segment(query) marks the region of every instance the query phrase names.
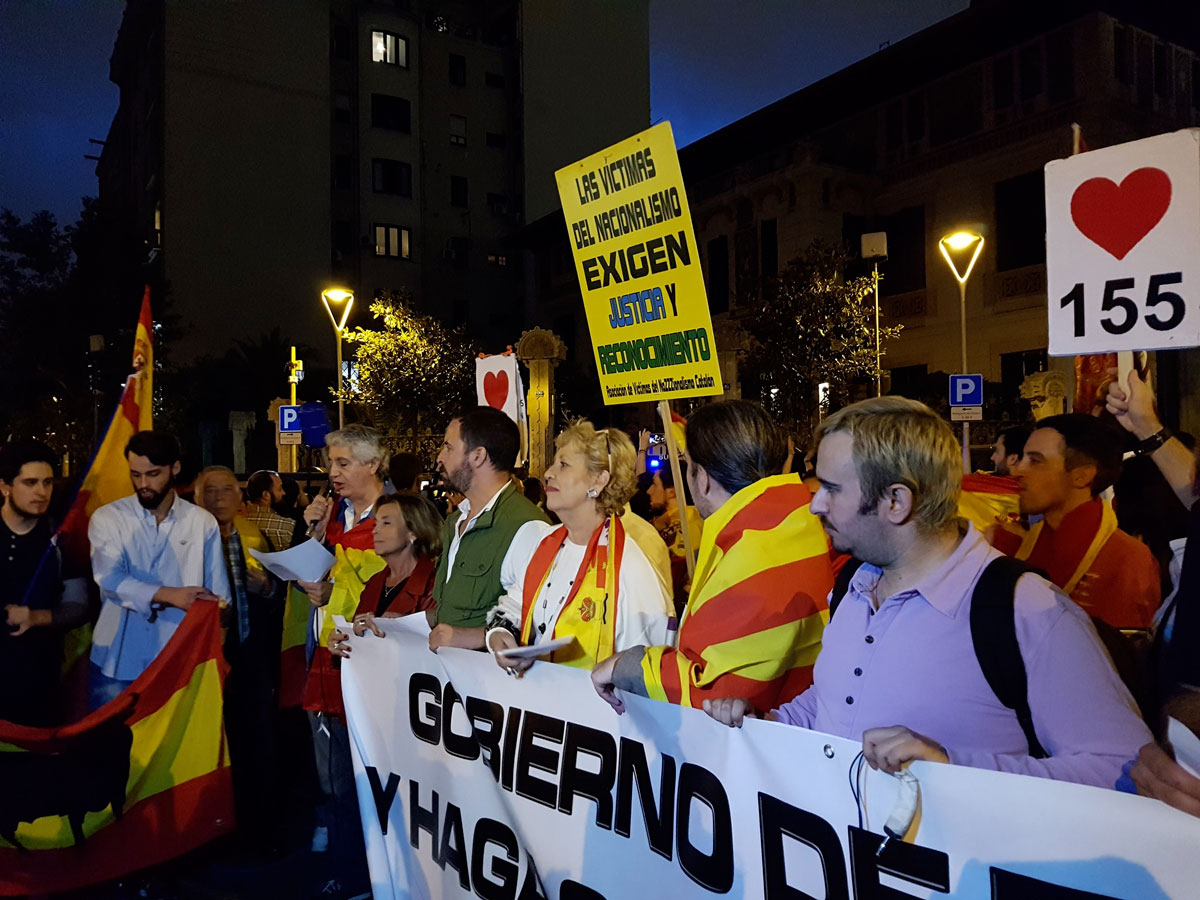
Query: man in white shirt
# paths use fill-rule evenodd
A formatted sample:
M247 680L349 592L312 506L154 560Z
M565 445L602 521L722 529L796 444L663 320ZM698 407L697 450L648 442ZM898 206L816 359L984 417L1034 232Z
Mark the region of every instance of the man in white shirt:
M212 515L177 496L173 485L180 469L180 451L175 437L161 432L141 431L131 438L125 452L134 494L98 508L88 522L93 575L101 591L102 608L94 632L91 659L91 702L94 709L113 699L148 667L172 636L191 604L197 599L216 600L230 596L218 524Z

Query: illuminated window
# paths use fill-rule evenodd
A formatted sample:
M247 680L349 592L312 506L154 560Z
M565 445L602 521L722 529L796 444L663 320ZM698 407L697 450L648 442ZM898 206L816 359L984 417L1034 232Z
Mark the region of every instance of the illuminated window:
M450 143L455 145L466 146L467 142L467 121L465 117L457 115L450 115L450 125L449 129L450 137Z
M386 256L407 259L411 259L410 228L386 224L377 224L374 226L375 256Z
M507 266L507 257L504 255L489 254L487 258L489 265L495 265L493 266L503 267Z
M406 38L398 35L383 31L372 31L372 61L407 67L407 53L408 43Z

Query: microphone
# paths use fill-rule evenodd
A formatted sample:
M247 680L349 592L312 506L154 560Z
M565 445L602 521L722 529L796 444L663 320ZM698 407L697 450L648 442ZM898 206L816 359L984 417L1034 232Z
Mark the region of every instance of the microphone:
M335 489L331 480L318 496L331 497L335 495ZM311 522L306 532L306 536L310 538L314 535L320 521L319 519Z

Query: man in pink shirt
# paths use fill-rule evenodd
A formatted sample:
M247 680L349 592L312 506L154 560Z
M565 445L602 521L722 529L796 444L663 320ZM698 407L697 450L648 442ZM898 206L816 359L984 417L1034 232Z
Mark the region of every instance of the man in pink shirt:
M955 517L960 486L960 448L948 424L925 405L894 396L855 403L825 420L817 433L819 490L812 504L837 550L863 560L826 631L811 689L766 716L773 720L862 741L864 754L871 766L893 773L912 760L946 762L1113 788L1122 768L1151 737L1085 614L1052 585L1032 573L1018 578L1013 599L1015 632L1028 681L1027 697L1033 731L1045 754L1035 757L1016 713L995 696L977 658L970 622L972 593L988 563L1000 556L974 527ZM759 715L741 699L725 698L704 704L710 715L729 725L740 725L744 715Z

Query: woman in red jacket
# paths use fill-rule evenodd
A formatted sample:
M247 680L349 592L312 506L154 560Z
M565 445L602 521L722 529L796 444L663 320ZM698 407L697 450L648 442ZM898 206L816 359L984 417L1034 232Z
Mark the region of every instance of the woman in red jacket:
M377 500L373 535L375 551L388 565L366 582L353 618L355 634L360 637L368 630L381 637L383 633L374 623L375 618L394 618L433 609L432 591L437 557L441 550L441 517L431 503L420 495L388 494ZM335 630L330 637L329 650L335 656L345 658L351 655L346 633Z

